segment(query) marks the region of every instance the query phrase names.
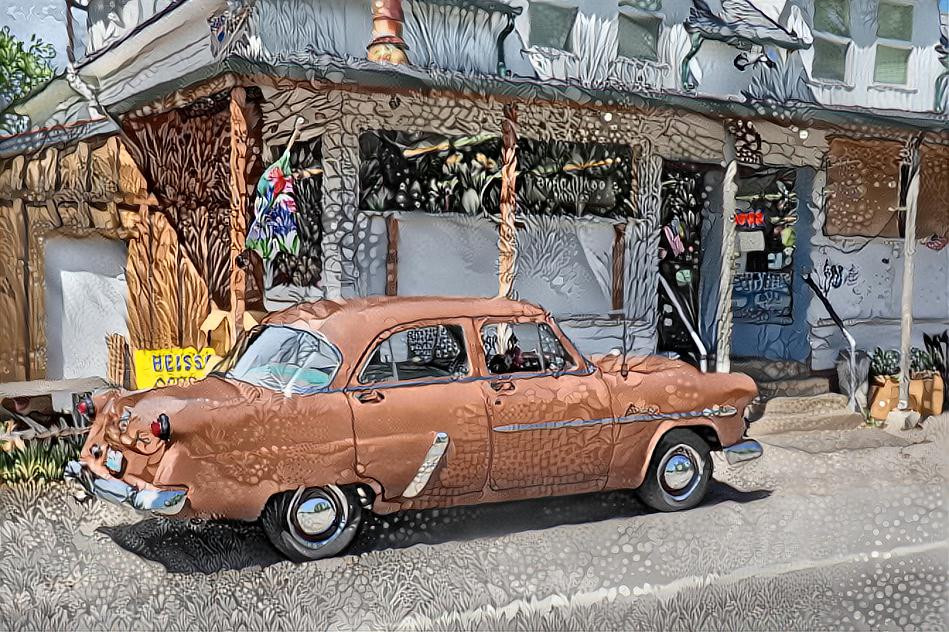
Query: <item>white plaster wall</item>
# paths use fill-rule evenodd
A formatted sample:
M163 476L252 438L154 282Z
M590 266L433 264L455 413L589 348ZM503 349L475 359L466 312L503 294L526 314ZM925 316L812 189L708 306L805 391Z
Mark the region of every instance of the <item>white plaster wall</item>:
M142 23L173 4L172 0L90 0L87 12L87 55L95 52L122 38ZM81 29L81 24L76 26Z
M349 0L322 0L315 2L308 0L262 0L254 6L254 31L259 37L261 47L272 54L279 55L305 50L310 47L318 51L329 53L341 57L365 57L371 34L371 16L369 3Z
M513 287L518 297L536 303L559 317L579 314L606 315L612 310L611 301L612 282L611 267L615 231L612 222L557 217L523 218L527 225L518 230L518 273ZM498 290L497 261L498 228L495 220L480 216L401 213L398 217L398 289L400 295L440 295L495 296Z
M114 332L128 337L126 305L127 287L124 274L127 252L125 242L97 237L79 238L51 237L45 243L45 290L47 349L47 376L51 379L64 379L106 375L108 358L106 336Z
M813 273L816 278L824 277L825 261L842 266L843 270L840 284L827 292L830 301L856 340L859 348L872 352L875 347L899 348L904 244L902 240L830 237L824 234L823 225L826 217L822 203L814 207L820 209L815 215L813 246L811 252ZM913 345L922 346L922 333L940 333L949 327L949 248L936 251L918 243L914 264L913 299ZM831 368L840 350L848 346L821 302L813 299L808 310L808 320L811 331L812 363L814 369ZM815 184L816 195L820 196L827 176L821 171Z

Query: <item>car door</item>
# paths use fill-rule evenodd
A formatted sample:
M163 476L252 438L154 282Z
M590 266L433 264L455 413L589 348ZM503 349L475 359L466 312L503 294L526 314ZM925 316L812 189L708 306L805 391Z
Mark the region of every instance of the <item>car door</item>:
M481 387L473 377L472 358L478 351L470 342L477 339L470 319L447 319L435 321L421 321L396 327L381 334L367 349L346 390L353 414L358 474L380 481L387 499L458 495L481 491L486 484L489 456L487 419Z
M490 486L497 490L533 486L570 486L594 489L606 482L612 451L612 415L608 388L596 370L547 322L523 319L496 320L485 319L478 322L487 379L480 382L491 426L492 454L490 476Z

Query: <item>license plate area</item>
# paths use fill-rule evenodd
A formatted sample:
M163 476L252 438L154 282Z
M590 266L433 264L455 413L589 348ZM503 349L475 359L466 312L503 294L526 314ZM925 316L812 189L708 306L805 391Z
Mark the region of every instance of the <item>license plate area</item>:
M114 474L118 475L122 473L125 463L124 455L120 452L108 447L105 463L107 469Z

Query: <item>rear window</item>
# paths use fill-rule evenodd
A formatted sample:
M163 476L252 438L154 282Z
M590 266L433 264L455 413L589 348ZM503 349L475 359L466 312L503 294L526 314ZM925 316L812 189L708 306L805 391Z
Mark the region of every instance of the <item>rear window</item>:
M340 365L341 355L338 349L321 334L283 326L264 326L253 330L238 343L222 364L221 368L227 377L289 395L315 392L326 388L331 382Z

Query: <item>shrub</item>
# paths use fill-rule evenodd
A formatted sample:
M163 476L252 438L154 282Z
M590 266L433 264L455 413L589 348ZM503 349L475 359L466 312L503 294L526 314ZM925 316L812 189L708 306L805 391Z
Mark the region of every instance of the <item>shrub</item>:
M64 467L68 461L77 459L80 449L75 442L62 439L31 440L21 447L9 445L9 449L0 450L0 482L9 483L27 480L57 480L62 478Z

